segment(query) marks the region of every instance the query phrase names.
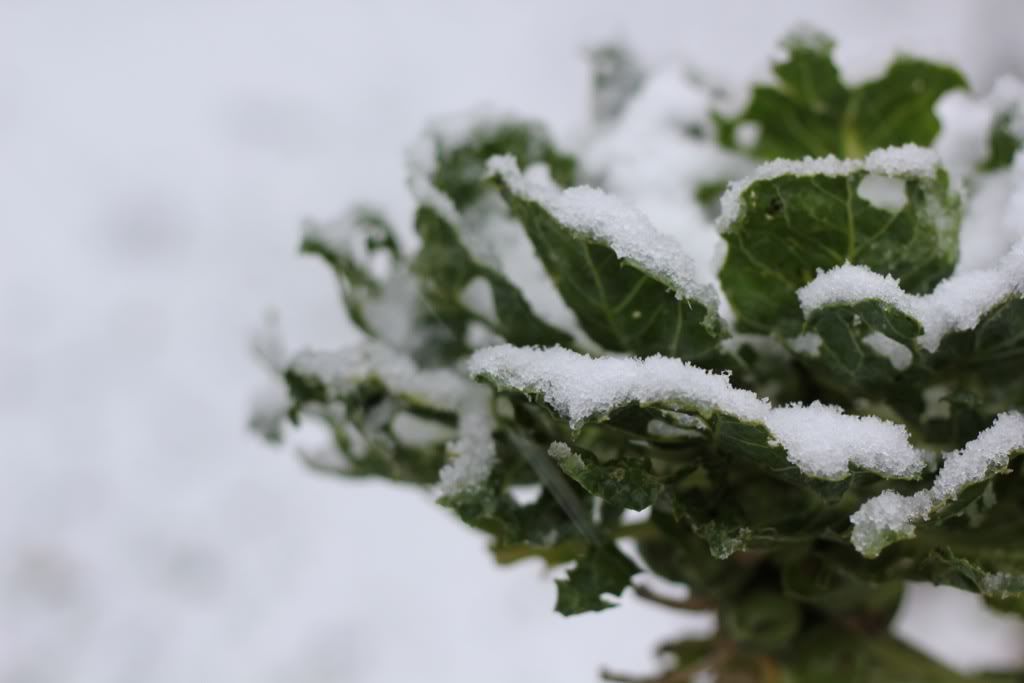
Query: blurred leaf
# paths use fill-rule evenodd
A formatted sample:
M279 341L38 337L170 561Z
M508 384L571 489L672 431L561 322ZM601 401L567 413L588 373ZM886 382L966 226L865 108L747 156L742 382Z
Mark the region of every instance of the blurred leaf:
M880 78L851 88L842 83L831 57L833 42L827 35L806 30L789 35L782 43L787 57L774 65L777 84L756 86L745 111L734 119L723 119L723 136L726 141L735 145L735 130L738 125L755 124L761 134L750 152L763 159L834 155L854 158L863 156L873 149L911 143L928 146L939 130L939 123L932 110L937 99L946 91L967 86L963 76L950 67L908 57L898 57Z
M620 595L629 584L632 576L639 571L634 563L611 544L600 546L592 546L584 556L578 560L576 566L570 570L566 579L557 580L558 594L556 610L566 616L591 611L599 611L616 605L601 596L608 594Z

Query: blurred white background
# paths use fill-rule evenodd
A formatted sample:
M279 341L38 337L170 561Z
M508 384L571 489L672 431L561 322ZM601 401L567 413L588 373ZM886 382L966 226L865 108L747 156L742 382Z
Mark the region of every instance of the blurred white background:
M336 481L307 471L288 453L269 449L245 431L246 410L262 376L248 352L248 338L267 308L277 308L291 344L337 345L352 337L326 268L296 256L297 224L303 216L329 217L357 198L383 202L396 220L408 220L411 204L404 192L403 151L428 116L488 103L544 117L563 139L571 140L587 116L584 47L612 37L627 40L650 64L687 60L739 81L761 73L779 35L796 22L812 22L839 38L838 59L852 76L867 74L900 49L957 62L980 88L1005 69L1021 69L1024 5L1012 2L558 2L220 1L0 0L0 683L179 682L591 681L601 663L642 672L652 664L652 644L688 626L679 615L627 599L621 609L567 620L553 613L554 585L537 564L497 569L479 538L423 494L389 485ZM973 598L918 589L915 606L902 615L899 628L958 666L1015 661L1024 641L1016 629L967 609Z

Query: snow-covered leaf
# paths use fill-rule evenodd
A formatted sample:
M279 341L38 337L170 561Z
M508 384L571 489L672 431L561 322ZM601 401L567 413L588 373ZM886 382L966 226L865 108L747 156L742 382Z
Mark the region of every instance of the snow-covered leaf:
M814 278L817 271L847 263L862 264L878 272L897 276L908 291L926 293L953 270L957 255L957 234L960 214L959 201L932 152L915 146L875 151L864 160L839 161L833 157L800 161L773 161L758 168L752 176L732 184L723 199L723 212L719 223L730 248L720 272L721 283L743 329L794 336L802 332L803 320L795 292Z
M447 321L455 334L462 336L469 321L475 320L485 325L502 338L517 344L568 344L573 340L566 332L558 330L537 316L518 288L507 279L497 266L478 259L463 246L458 229L446 217L429 207L421 207L417 213L416 226L423 244L412 266L413 271L422 281L422 293L433 309Z
M681 241L654 228L642 213L596 188L576 187L563 191L523 175L511 157L494 157L489 164L506 202L522 223L565 301L578 316L581 327L592 339L608 349L644 353L659 353L686 358L700 358L713 354L724 327L718 316L718 299L713 287L696 279L695 268Z

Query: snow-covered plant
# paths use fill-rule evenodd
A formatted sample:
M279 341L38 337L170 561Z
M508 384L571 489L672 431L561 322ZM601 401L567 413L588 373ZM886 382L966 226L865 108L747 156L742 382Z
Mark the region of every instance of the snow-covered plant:
M733 93L687 71L647 71L623 48L596 49L593 129L567 153L538 122L484 111L431 125L409 154L408 183L416 202L414 236L394 228L381 211L365 207L305 228L301 249L322 258L337 275L345 307L366 340L341 350L266 353L287 387L286 401L262 406L253 423L273 440L284 438L284 421L318 420L330 429L330 447L303 455L317 466L348 477L378 476L428 487L466 523L489 534L499 563L538 557L553 566L572 565L557 582L557 610L566 615L604 609L625 590L688 609L717 610L719 630L713 637L665 644L666 669L650 681L925 681L1010 680L954 674L890 635L887 629L906 581L927 581L977 592L996 608L1024 614L1024 481L1013 460L1024 447L1024 233L1024 85L1005 78L987 95L973 94L954 68L901 56L873 81L847 84L833 65L830 39L806 29L788 36L769 82ZM667 597L650 586L653 576L679 584L679 596Z

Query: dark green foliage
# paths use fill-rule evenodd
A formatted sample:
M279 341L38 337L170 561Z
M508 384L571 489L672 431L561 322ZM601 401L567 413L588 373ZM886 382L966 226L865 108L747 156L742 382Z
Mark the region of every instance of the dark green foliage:
M756 86L745 112L734 119L722 119L723 140L732 143L736 125L750 123L758 125L760 136L751 153L764 159L835 155L848 158L861 157L873 149L909 143L928 145L939 131L939 123L932 112L933 105L940 95L951 89L966 86L963 77L952 68L908 57L899 57L879 79L851 88L844 84L831 58L833 43L826 35L800 32L784 42L788 57L774 66L777 84Z
M859 170L834 177L823 174L806 176L791 174L752 182L737 199L740 203L738 215L726 227L725 237L730 248L720 274L722 286L738 316L740 325L752 331L779 333L789 337L798 333L804 321L794 292L814 278L818 269L827 269L847 262L864 265L879 273L898 275L907 292L928 292L954 269L958 251L956 226L959 222L959 198L949 190L947 176L940 171L936 179L894 176L892 181L904 183L907 200L903 208L895 212L876 207L858 195L858 185L870 175L866 170Z
M594 341L611 350L636 352L644 355L658 353L690 359L709 356L715 352L715 344L724 332L717 311L708 310L700 301L679 298L668 289L670 284L659 280L636 264L621 259L611 247L596 240L584 239L563 225L540 205L519 197L500 184L505 199L515 216L519 218L562 296L576 314L583 329Z

